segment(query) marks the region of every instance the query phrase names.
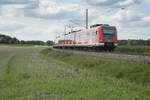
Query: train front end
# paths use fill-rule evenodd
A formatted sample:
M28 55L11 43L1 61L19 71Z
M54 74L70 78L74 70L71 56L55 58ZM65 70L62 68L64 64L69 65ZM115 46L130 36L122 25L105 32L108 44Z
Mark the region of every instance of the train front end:
M103 47L105 51L109 50L107 51L112 51L114 48L118 46L117 37L117 30L115 26L111 26L107 25L105 26L101 26L99 29L99 35L100 33L99 38L100 41L99 42L104 44Z

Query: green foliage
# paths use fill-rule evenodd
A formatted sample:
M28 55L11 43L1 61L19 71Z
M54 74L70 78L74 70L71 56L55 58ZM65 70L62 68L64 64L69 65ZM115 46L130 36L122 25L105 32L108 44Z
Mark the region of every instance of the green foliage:
M121 45L125 45L138 46L150 46L150 39L148 40L132 40L128 39L130 40L118 40L118 44Z
M0 44L19 44L19 40L17 38L13 38L9 36L3 35L0 34Z
M43 50L43 48L24 47L20 48L16 47L12 47L6 46L8 47L0 47L0 100L59 100L75 100L148 100L150 97L150 88L148 80L149 76L149 66L144 64L139 64L141 65L131 63L116 61L103 60L99 58L92 58L88 57L69 54L65 52L63 53L55 52L50 48ZM135 80L135 76L139 76L139 80L136 78ZM142 81L141 83L135 83L140 81L141 79ZM147 76L147 80L145 80L145 75ZM143 80L146 82L142 85ZM133 69L138 69L134 71Z
M138 54L150 53L150 47L146 46L119 46L116 48L115 49L116 52L131 53L140 53Z
M53 41L49 41L49 40L46 42L45 42L38 40L26 41L22 40L20 41L16 38L14 37L13 39L12 37L0 34L0 44L21 44L25 45L23 44L30 45L49 45L47 46L53 45Z
M52 46L54 44L53 41L48 40L46 43L47 45Z
M130 45L137 46L137 45L146 46L150 46L150 40L131 40L130 43Z
M117 83L117 86L119 86L119 87L126 87L126 89L129 89L130 92L131 90L139 91L140 90L140 94L145 94L145 95L149 95L150 91L148 90L147 89L150 89L149 85L150 86L150 68L149 65L146 64L142 64L142 63L133 63L133 62L129 62L129 61L111 61L111 60L101 59L101 58L91 58L92 57L80 56L80 55L72 55L70 53L67 53L67 52L56 52L56 51L53 51L52 50L50 51L47 49L44 50L44 53L43 52L40 53L44 54L49 59L50 58L50 61L51 59L56 59L52 61L55 61L56 63L58 63L58 64L62 64L62 63L60 63L60 62L64 62L65 64L67 64L67 65L72 65L75 69L78 72L81 72L79 70L81 70L82 69L89 73L85 75L91 77L94 75L95 77L100 77L101 81L104 81L104 83L106 82L106 84L116 84L116 82L119 82ZM112 92L111 93L113 94L110 96L110 95L107 95L109 99L111 98L111 100L113 100L114 98L111 96L114 95L115 99L117 99L114 92L114 89L113 90L114 86L107 85L106 87L101 84L102 88L106 89L107 92L107 89L106 89L108 87L109 89L112 89ZM119 100L119 99L125 99L126 98L127 99L127 97L130 97L132 95L133 98L132 99L138 100L138 99L142 99L142 98L140 98L141 96L138 95L138 96L133 96L132 92L131 94L128 94L126 95L127 97L122 97L122 98L119 97L118 99ZM97 90L95 90L93 92L95 92L95 93L98 92L99 93L99 95L101 98L106 99L106 98L103 98L103 96L101 96L99 92L101 91L102 92L103 90L100 89L99 85L98 86L95 84L96 87L94 87L100 89L100 91L99 92ZM114 80L115 83L112 83L112 81L110 79L116 79ZM121 93L122 91L127 91L124 89L119 92ZM88 84L90 81L89 79L88 82L85 84L84 85ZM138 86L136 88L133 89L134 86ZM120 84L120 81L123 81L123 83ZM95 81L92 78L91 81ZM142 90L143 92L141 92L141 88L142 88ZM145 87L145 89L141 87ZM109 77L109 78L106 78L106 77ZM84 80L86 82L87 80ZM115 91L118 91L118 90L115 90ZM131 99L131 98L128 98L128 99ZM56 62L55 60L57 60ZM57 62L58 60L59 62Z
M118 44L121 45L127 45L128 43L128 41L126 40L118 40Z
M74 55L69 54L71 53L64 52L62 53L54 51L44 50L48 52L43 54L45 54L55 58L59 60L70 64L78 68L83 68L94 71L95 74L113 77L126 80L137 83L137 84L146 85L150 85L150 69L149 65L145 64L135 63L124 61L112 61L106 60L99 58L94 58L82 56Z
M42 41L37 41L33 40L35 41L25 41L25 44L36 45L46 45L46 43Z

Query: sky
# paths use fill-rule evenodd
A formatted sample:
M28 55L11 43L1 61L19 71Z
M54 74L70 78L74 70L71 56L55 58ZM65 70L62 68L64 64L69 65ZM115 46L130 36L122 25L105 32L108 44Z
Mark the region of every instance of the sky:
M45 41L50 40L54 40L57 35L59 34L63 34L64 32L64 27L66 26L70 25L74 26L74 30L79 29L84 29L85 23L85 12L86 8L89 9L89 26L95 24L108 24L114 26L116 26L118 30L118 38L119 40L124 39L150 39L150 0L0 0L0 33L8 35L13 37L17 37L20 40L40 40ZM65 30L69 31L70 29L67 26Z

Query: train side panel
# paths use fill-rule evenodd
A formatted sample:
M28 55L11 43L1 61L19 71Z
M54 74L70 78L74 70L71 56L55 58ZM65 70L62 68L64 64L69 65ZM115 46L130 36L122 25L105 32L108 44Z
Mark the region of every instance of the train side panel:
M83 30L76 32L70 33L66 35L63 36L65 37L62 37L58 38L56 43L55 43L54 47L63 48L73 48L71 49L76 48L95 48L93 49L97 48L100 49L102 48L107 51L107 50L111 51L112 50L118 45L117 38L117 31L116 27L110 26L106 27L100 26L99 27L91 28L87 30Z

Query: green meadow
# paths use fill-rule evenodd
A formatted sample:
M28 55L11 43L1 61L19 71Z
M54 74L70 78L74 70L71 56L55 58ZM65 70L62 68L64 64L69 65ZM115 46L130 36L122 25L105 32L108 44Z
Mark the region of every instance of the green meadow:
M141 63L134 63L136 62L110 60L101 58L90 57L77 55L73 55L69 53L65 52L58 52L54 51L50 48L38 46L34 47L30 46L0 46L0 100L150 100L150 65Z
M126 53L140 54L150 54L150 46L117 46L119 47L115 48L115 52Z

